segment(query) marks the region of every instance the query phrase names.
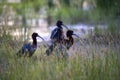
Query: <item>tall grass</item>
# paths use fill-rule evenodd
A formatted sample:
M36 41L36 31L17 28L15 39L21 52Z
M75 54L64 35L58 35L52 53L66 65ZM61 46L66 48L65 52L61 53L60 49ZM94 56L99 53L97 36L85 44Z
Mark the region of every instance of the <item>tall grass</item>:
M92 46L91 49L87 51L86 56L85 56L81 54L83 52L74 53L72 54L75 54L68 59L62 59L58 60L55 56L47 56L40 59L40 57L44 51L45 49L41 47L42 48L37 49L37 50L32 58L27 58L23 57L19 58L16 56L15 57L15 52L9 44L5 44L5 43L1 46L0 47L0 80L120 80L120 75L119 77L120 71L120 53L119 55L120 50L118 48L116 52L110 48L109 48L106 50L98 50L96 53L96 51ZM35 57L36 56L38 57Z

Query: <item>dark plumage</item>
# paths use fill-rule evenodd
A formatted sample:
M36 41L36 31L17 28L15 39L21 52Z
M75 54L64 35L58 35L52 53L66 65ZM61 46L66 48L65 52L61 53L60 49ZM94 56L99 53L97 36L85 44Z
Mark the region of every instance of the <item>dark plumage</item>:
M60 49L59 51L64 58L66 58L70 55L69 54L67 51L67 49L68 51L73 44L74 42L74 40L72 36L73 35L77 36L78 37L75 33L74 35L74 33L72 30L68 30L66 34L67 39L64 39L63 41L63 45L58 46L57 50ZM59 54L57 57L59 58ZM60 47L60 48L59 49L59 47Z
M72 30L68 30L66 34L66 35L68 39L64 39L64 43L67 49L68 49L73 45L74 41L73 37L71 36L74 35L76 36L79 37L75 34L74 33Z
M39 34L34 32L32 35L33 42L31 43L33 44L27 43L28 44L23 44L22 48L18 51L17 56L26 56L31 57L33 55L37 48L37 41L36 37L40 37L43 41L44 40L41 36L37 35Z

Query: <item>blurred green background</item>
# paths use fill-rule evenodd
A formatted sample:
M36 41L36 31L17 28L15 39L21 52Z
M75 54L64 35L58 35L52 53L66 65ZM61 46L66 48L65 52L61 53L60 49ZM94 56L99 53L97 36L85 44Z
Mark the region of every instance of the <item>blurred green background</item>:
M112 29L119 31L118 30L119 26L120 10L120 1L118 0L80 0L0 0L0 33L2 34L6 32L6 29L13 28L24 27L24 34L25 34L27 29L25 28L29 28L33 26L39 25L39 21L40 19L44 20L47 27L48 27L51 25L55 24L56 21L59 20L59 19L68 24L75 24L79 23L92 24L108 24L113 25ZM109 30L112 31L110 26ZM117 29L116 28L117 26Z
M120 80L120 24L120 0L0 0L0 80ZM71 25L84 24L91 26L92 24L94 28L94 35L89 36L89 39L85 39L83 40L87 42L81 44L81 40L75 39L74 48L71 49L73 55L68 60L62 59L58 60L55 56L43 57L41 60L41 55L44 54L46 48L45 47L40 45L32 58L24 58L26 57L19 58L15 56L17 54L15 54L21 47L24 42L28 41L33 31L37 31L37 32L41 33L40 36L47 35L50 33L48 29L52 26L52 27L56 25L55 24L57 20L61 20L67 25ZM107 28L102 28L107 25ZM82 25L82 28L86 26ZM101 25L103 26L98 26Z
M50 35L50 32L49 27L54 26L57 20L61 20L67 25L75 25L80 24L76 27L80 27L81 24L86 24L88 27L92 25L94 28L94 35L92 34L91 36L103 35L105 36L106 34L109 38L111 34L113 37L112 38L116 37L117 41L119 41L120 27L120 4L119 6L120 2L119 0L108 0L110 1L104 0L0 0L0 41L1 43L7 41L7 40L15 41L25 41L23 42L30 40L31 37L30 36L32 32L37 32L42 36L47 35L47 39ZM82 25L83 28L86 26ZM98 26L101 25L103 26Z

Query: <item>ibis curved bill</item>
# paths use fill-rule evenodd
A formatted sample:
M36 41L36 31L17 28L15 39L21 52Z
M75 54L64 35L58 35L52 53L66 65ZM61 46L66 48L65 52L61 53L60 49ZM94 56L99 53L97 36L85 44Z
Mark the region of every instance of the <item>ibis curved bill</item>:
M68 30L70 29L65 25L63 23L62 26L66 28Z
M44 38L42 38L42 37L38 35L39 39L40 38L44 41L45 41Z
M76 34L71 34L77 37L77 38L81 38Z
M49 46L49 45L44 39L44 38L38 35L39 39L40 37L44 43L45 47L46 45Z

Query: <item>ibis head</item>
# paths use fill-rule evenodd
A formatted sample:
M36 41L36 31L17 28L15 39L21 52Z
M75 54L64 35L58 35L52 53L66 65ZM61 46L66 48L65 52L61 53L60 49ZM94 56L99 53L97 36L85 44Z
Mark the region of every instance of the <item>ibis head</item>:
M73 31L72 30L68 30L66 34L67 37L71 37L73 35Z
M58 20L56 24L58 27L61 27L63 23L61 20Z

